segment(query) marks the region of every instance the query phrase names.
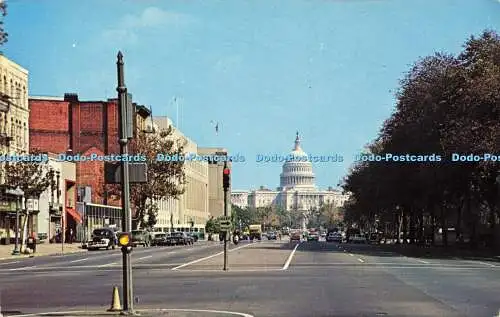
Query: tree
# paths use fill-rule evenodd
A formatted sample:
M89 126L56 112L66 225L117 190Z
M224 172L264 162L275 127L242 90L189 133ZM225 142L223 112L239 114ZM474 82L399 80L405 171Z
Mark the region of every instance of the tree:
M241 222L242 227L244 227L254 223L255 216L249 208L242 208L238 206L234 205L232 205L231 209L232 211L234 224L238 227Z
M0 13L1 17L0 24L0 45L2 45L6 43L8 39L8 34L5 30L4 27L4 23L3 19L7 14L7 5L5 1L1 1L3 2L0 2Z
M218 233L217 230L217 226L216 221L212 216L207 222L205 226L205 231L209 234L213 234Z
M48 156L40 151L36 149L31 151L30 156L39 158L41 161L28 161L10 162L4 166L6 174L5 181L6 186L13 189L20 188L24 193L23 199L25 207L27 204L27 200L32 198L38 199L43 192L50 186L54 178L54 171L49 168L48 160ZM24 222L20 228L25 228L21 240L23 244L26 239L26 228L29 215L27 209L24 212L26 216Z
M500 214L498 199L500 185L496 180L499 168L498 161L459 162L450 160L453 153L463 153L481 155L485 153L497 153L500 143L500 36L492 31L485 31L478 37L471 37L464 46L464 51L457 56L439 53L418 60L403 79L397 94L396 110L385 122L378 137L369 147L369 152L383 156L388 153L424 155L434 153L442 157L441 162L362 162L355 165L346 177L342 186L344 190L353 193L345 208L345 221L351 224L373 227L374 223L383 222L382 228L411 243L429 237L433 238L438 226L443 229L443 245L448 245L447 227L455 227L457 234L467 233L472 241L488 232L483 224L488 223L491 237Z
M151 134L139 132L136 138L131 142L131 148L133 153L144 155L146 158L148 183L131 184L130 189L130 198L133 210L132 228L134 229L147 227L151 229L157 222L157 216L159 209L157 203L161 200L169 198L177 199L184 193L185 189L186 179L184 171L184 161L180 159L176 161L161 161L157 159L157 155L161 153L166 156L175 157L183 157L185 142L179 139L175 139L173 135L174 129L170 127ZM107 185L109 193L116 196L119 195L119 190L120 186L115 185L111 186Z

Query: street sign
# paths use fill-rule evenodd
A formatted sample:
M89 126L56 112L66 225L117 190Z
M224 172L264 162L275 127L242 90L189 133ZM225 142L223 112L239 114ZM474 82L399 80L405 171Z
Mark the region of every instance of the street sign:
M222 231L226 231L230 229L231 225L231 217L229 216L223 216L219 218L220 230Z
M147 183L147 163L129 163L129 183ZM105 162L104 170L105 172L105 182L108 184L116 184L121 182L121 168L119 163L111 162Z

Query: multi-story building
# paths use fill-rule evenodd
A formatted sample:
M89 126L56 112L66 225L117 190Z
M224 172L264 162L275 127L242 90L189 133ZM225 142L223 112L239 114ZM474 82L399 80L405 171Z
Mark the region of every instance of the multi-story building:
M200 232L203 236L206 223L209 217L209 166L208 162L199 160L184 161L184 171L186 178L185 191L178 199L170 198L165 199L158 202L159 207L158 220L155 230L168 232L172 230ZM176 129L171 120L167 117L154 117L154 124L157 129L164 129L173 128L172 138L176 140L181 140L185 143L184 150L184 154L199 153L198 145L193 141L185 136L179 129Z
M220 162L209 162L209 179L208 183L209 197L209 211L210 217L216 218L220 216L224 215L224 199L223 180L223 176L224 162L218 161ZM225 156L229 155L228 150L224 148L198 148L198 154L208 156ZM227 208L228 210L228 214L231 214L231 206L230 201L231 193L231 189L229 189L228 194L228 204ZM228 162L227 166L231 169L231 162Z
M294 211L302 215L302 226L305 227L307 222L308 217L312 210L318 209L323 205L332 205L338 207L343 206L349 196L344 194L339 190L330 187L326 190L319 190L316 186L312 163L307 159L308 155L302 150L298 133L297 133L293 150L288 154L291 159L284 162L280 176L280 186L274 190L268 189L263 186L256 190L244 191L238 191L231 196L232 203L236 205L242 205L245 195L247 198L247 206L251 208L257 208L271 206L279 206L289 212Z
M19 65L2 55L0 55L0 154L28 153L29 149L28 122L29 121L28 100L28 71ZM4 166L0 163L0 239L7 237L13 229L15 225L15 221L16 197L11 196L6 193Z
M232 190L231 193L231 202L232 204L241 208L247 208L249 205L248 198L249 200L249 192L244 190Z
M63 98L44 96L40 97L30 96L29 101L30 116L29 121L29 130L30 148L58 154L83 155L87 156L92 154L103 155L118 154L120 151L118 142L119 130L119 115L117 99L109 99L105 101L80 101L78 95L67 93ZM109 195L104 185L104 162L100 161L76 162L76 192L83 188L90 188L90 203L119 206L120 201ZM134 122L136 133L140 127L144 127L150 112L147 108L134 103L136 114ZM67 225L76 232L76 226L82 222L81 218L67 210Z
M77 222L81 222L81 215L77 212L75 203L77 198L76 183L76 164L73 162L58 161L56 154L50 153L48 165L55 172L54 179L50 187L41 194L38 202L39 212L37 222L33 225L34 231L41 235L46 236L50 241L61 239L57 235L67 227L71 227L68 222L74 221L75 218ZM69 218L63 218L67 214L72 216Z

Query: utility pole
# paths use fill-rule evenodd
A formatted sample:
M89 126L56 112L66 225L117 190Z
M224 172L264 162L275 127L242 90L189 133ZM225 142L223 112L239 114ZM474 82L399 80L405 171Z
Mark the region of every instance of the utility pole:
M227 218L228 216L228 211L227 196L230 185L230 170L227 165L227 161L224 161L223 178L224 201L224 217ZM223 270L225 271L227 270L228 262L228 252L227 248L228 244L229 229L225 231L224 238L224 265Z
M130 132L128 128L127 115L127 89L124 80L124 67L123 54L118 51L117 60L117 68L118 84L117 88L118 96L119 120L119 132L120 155L128 155L128 144L130 136ZM121 174L121 202L123 214L122 221L122 225L123 231L129 233L131 230L131 222L132 218L130 206L129 179L129 165L127 160L122 160L120 164ZM123 272L123 294L124 302L123 309L124 313L134 314L133 303L132 269L131 266L131 253L127 252L126 248L122 248Z

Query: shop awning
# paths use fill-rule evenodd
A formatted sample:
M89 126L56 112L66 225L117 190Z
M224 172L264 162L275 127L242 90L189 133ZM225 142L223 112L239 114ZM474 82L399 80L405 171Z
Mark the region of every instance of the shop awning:
M71 215L74 220L80 223L83 223L82 218L78 212L73 208L66 207L67 212Z

